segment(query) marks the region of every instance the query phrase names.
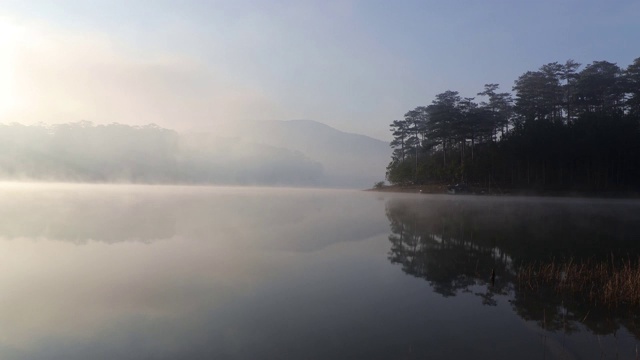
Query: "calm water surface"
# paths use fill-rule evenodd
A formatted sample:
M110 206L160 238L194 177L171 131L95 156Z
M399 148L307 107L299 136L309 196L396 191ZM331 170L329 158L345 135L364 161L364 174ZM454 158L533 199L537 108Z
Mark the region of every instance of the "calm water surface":
M407 195L332 190L196 187L2 184L0 188L0 359L415 359L436 358L509 359L636 358L639 331L637 318L599 310L573 300L530 293L513 284L515 264L556 258L637 257L640 247L640 203L633 201ZM496 269L496 284L488 284L491 269Z

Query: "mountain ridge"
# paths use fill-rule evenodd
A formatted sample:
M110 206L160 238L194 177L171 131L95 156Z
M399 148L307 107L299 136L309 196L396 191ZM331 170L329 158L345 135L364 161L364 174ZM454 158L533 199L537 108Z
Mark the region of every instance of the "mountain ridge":
M356 187L367 187L384 178L384 173L389 160L389 143L361 134L346 132L314 120L297 119L295 120L273 120L248 122L238 127L235 135L248 141L255 142L300 152L312 160L320 162L324 169L325 180L324 185L331 187L339 186Z

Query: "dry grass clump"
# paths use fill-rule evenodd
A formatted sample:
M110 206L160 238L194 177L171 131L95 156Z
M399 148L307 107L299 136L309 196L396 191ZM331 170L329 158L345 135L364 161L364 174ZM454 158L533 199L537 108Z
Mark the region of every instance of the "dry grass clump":
M537 290L543 287L552 289L559 293L572 295L601 306L614 307L625 306L640 307L640 262L627 261L617 264L613 259L609 261L598 261L592 260L580 262L569 261L560 263L553 261L549 263L535 263L521 266L517 274L518 286L528 287L532 290Z

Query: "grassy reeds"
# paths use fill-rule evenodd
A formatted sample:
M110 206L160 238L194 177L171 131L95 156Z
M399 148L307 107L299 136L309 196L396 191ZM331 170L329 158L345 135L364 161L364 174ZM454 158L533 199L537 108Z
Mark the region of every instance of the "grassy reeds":
M619 307L623 306L640 307L640 258L638 262L625 261L617 262L612 259L603 261L592 260L577 262L571 260L564 262L535 263L521 266L517 274L517 286L526 287L532 290L538 290L542 288L552 289L557 293L574 296L584 301L589 301L595 305L609 307Z

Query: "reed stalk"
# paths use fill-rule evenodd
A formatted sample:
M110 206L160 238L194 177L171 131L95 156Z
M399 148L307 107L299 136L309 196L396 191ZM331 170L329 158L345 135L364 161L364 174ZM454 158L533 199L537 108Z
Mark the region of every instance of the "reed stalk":
M578 262L571 260L564 262L553 261L545 263L533 263L522 265L518 270L516 277L517 285L534 290L544 287L553 289L557 293L572 295L602 306L611 307L629 306L640 308L640 261L632 262L628 260L616 263L614 259L603 261L590 260Z

